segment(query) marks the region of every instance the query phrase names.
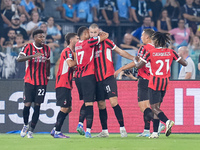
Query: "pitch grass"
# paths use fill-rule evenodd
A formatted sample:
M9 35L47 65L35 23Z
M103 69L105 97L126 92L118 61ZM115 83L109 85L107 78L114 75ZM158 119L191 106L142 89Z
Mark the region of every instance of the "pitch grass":
M142 137L136 137L137 134L128 134L128 138L121 138L119 134L110 134L110 138L95 138L87 139L83 136L76 134L69 134L71 138L69 139L56 139L52 138L49 134L34 134L34 139L29 139L26 137L22 138L17 134L0 134L0 150L200 150L200 134L173 134L169 137L165 137L162 133L158 139L150 139Z

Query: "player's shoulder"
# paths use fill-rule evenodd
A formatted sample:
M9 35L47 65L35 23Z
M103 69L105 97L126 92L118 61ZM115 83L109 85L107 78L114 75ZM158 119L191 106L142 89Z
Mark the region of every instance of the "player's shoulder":
M107 40L106 38L103 42L109 45L111 44L114 45L116 44L111 40L107 38Z
M26 43L28 44L23 44L25 45L21 48L25 49L23 48L27 48L33 43Z
M64 48L62 52L69 51L71 50L69 46L68 46Z
M98 40L98 36L96 37L92 37L87 40L84 41L91 41Z
M43 47L45 47L49 49L51 48L46 44L44 44Z

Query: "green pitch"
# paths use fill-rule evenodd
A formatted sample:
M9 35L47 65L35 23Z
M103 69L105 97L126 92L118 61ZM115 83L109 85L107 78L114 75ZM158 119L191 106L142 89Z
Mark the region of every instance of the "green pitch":
M27 137L23 138L16 134L0 134L0 150L200 150L200 134L171 134L168 138L163 134L160 135L159 139L138 138L135 136L138 134L128 134L128 138L121 138L119 134L110 134L110 138L95 138L87 139L77 134L69 134L71 138L69 139L53 139L50 135L44 134L34 134L34 139L28 139Z

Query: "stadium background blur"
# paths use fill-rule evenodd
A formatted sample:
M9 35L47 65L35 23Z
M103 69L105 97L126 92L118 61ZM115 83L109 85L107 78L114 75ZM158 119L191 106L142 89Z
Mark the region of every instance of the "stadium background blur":
M25 68L23 63L17 63L16 58L22 47L28 42L32 42L32 38L31 34L34 30L39 28L45 30L47 37L46 45L47 43L51 48L51 79L55 79L55 69L58 64L57 61L62 50L66 45L64 41L64 35L70 32L76 32L78 28L83 25L88 26L95 21L101 28L110 34L110 39L123 49L134 55L137 53L137 49L142 44L135 41L124 35L134 35L134 31L143 25L144 27L143 18L146 16L151 16L151 23L150 28L156 27L161 32L170 32L172 35L172 42L169 46L177 51L177 48L181 46L188 46L190 57L194 60L196 71L196 80L200 79L198 66L200 51L200 4L199 0L194 0L192 6L195 11L193 15L189 9L185 13L184 8L188 6L186 2L191 0L142 0L110 0L116 4L116 5L107 0L81 0L4 0L0 0L1 7L0 28L1 45L0 46L0 79L22 79L23 77ZM184 18L183 14L188 14L197 16L197 21L189 21L194 24L190 26L185 18L185 29L189 26L190 33L184 33L183 37L172 34L174 29L178 29L179 27L178 19ZM129 61L122 58L113 52L113 57L115 68L116 69L129 62ZM171 72L172 76L171 79L177 79L180 66L174 65ZM111 24L108 22L102 14L102 10L105 10L107 17ZM132 46L130 48L126 48L123 44ZM23 28L27 33L22 32L19 28ZM14 28L15 33L11 32ZM20 26L13 25L17 23ZM142 4L146 2L146 6ZM136 20L134 16L134 15L136 15ZM19 19L19 22L15 21ZM137 76L136 72L134 75Z

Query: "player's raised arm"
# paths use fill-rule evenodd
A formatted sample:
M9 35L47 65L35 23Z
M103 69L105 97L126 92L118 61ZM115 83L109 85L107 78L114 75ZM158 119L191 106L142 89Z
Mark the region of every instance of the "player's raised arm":
M107 32L101 31L99 34L99 43L103 41L109 37L109 34Z

